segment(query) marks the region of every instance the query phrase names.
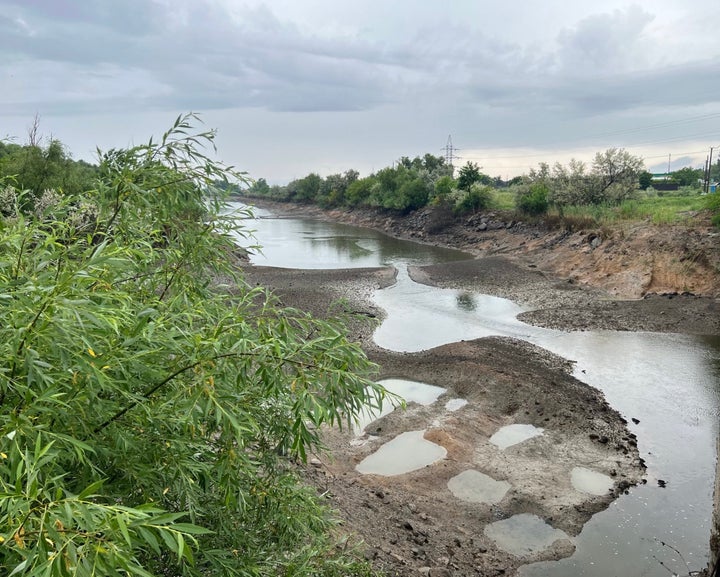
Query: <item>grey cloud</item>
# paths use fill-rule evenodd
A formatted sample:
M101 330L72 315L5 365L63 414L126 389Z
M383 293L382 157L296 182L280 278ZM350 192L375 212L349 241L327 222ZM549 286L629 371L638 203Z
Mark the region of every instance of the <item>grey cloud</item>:
M160 26L164 20L165 14L162 5L153 0L127 0L117 1L95 0L5 0L5 4L14 7L16 13L24 15L30 22L47 23L57 26L68 23L89 25L107 29L121 29L125 35L137 35L146 33Z
M492 37L468 26L422 27L409 36L388 39L382 44L358 36L322 37L305 32L264 6L240 9L232 15L218 2L180 1L164 3L142 0L129 2L34 0L14 3L11 13L24 18L37 33L31 37L6 11L0 29L9 33L2 41L4 51L9 45L32 68L32 59L54 60L58 80L77 65L92 69L104 64L124 70L141 70L154 81L134 95L121 94L111 105L112 94L100 94L77 103L78 111L122 105L170 109L217 109L252 106L273 111L357 111L409 100L443 101L476 109L503 110L558 111L577 116L631 109L644 101L662 106L711 102L719 91L717 75L710 72L717 62L691 64L675 69L643 69L636 57L644 41L643 34L653 16L636 7L584 19L559 35L556 47L539 48ZM34 107L52 106L52 94L30 94ZM78 89L92 97L93 84L80 77Z
M640 43L644 30L655 17L634 5L625 10L616 10L609 14L600 14L591 16L580 21L574 29L564 29L558 37L559 50L557 55L558 65L562 68L574 71L579 74L595 75L599 72L612 71L621 71L642 66Z

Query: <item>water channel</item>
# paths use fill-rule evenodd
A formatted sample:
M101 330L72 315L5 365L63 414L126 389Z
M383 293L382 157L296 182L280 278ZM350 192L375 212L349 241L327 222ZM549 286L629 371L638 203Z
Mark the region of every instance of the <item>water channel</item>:
M604 331L566 332L532 327L514 318L523 308L505 299L463 291L435 288L413 282L406 273L407 264L421 265L467 258L463 253L390 238L375 231L308 219L274 218L263 212L249 224L264 252L251 258L255 265L291 268L334 268L395 266L399 271L397 284L375 293L375 302L389 313L373 337L380 346L397 351L418 351L463 339L500 335L526 340L576 362L575 377L603 391L608 401L628 420L631 431L637 435L639 450L647 465L647 482L615 500L608 509L593 516L574 540L577 549L571 557L557 562L526 565L518 573L525 577L560 576L633 576L666 577L669 571L681 575L707 566L716 444L720 415L720 338L650 333L631 333Z

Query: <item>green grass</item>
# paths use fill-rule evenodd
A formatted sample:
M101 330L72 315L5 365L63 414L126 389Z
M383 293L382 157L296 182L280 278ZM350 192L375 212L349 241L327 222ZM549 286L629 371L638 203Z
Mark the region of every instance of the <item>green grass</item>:
M515 192L511 189L506 188L502 189L495 189L492 194L490 208L497 210L515 210Z
M564 207L562 212L564 216L574 219L592 219L600 225L605 224L611 224L623 221L637 221L648 220L656 224L668 224L685 222L692 218L691 213L707 208L707 197L696 194L689 195L685 194L658 196L642 194L637 199L627 200L617 205L589 205ZM515 196L511 191L497 190L493 193L492 208L503 210L515 210ZM557 216L561 214L557 208L551 208L548 214Z

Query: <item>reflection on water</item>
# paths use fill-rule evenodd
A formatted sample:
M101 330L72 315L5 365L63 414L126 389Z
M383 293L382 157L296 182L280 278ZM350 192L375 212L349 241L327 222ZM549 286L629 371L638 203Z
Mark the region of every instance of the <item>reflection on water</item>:
M425 350L451 342L493 335L515 336L522 335L528 338L538 330L515 319L516 315L526 310L509 300L488 295L474 294L472 308L458 306L458 296L462 291L446 289L435 289L413 282L409 277L405 268L399 268L396 284L373 295L374 303L390 313L374 333L373 339L380 346L394 351L413 352Z
M447 455L446 449L424 438L424 430L403 432L390 441L381 446L376 452L368 456L355 467L357 471L364 474L372 474L386 476L393 476L408 473L430 465L443 458Z
M378 381L386 390L399 397L407 403L415 402L421 405L429 405L435 402L440 396L446 392L445 388L435 386L420 382L394 378L390 378ZM393 411L397 405L394 399L385 398L378 409L366 408L361 411L354 426L354 431L360 436L370 424Z
M456 498L467 502L491 504L497 504L505 497L506 493L510 490L511 486L507 481L497 481L491 477L480 472L472 469L463 472L451 478L447 484L448 488Z
M584 467L575 467L571 472L571 482L573 487L578 491L599 496L607 494L613 486L614 482L612 478L606 475Z
M544 429L528 424L517 424L517 423L502 427L494 434L490 437L489 442L495 445L502 450L530 439L543 434Z
M484 531L485 535L494 540L500 548L518 557L526 556L543 550L549 547L557 540L570 539L564 531L552 527L539 517L529 514L521 514L487 525Z
M358 268L386 266L399 260L419 264L446 262L472 258L469 254L455 250L436 247L395 239L374 230L310 219L288 218L269 218L267 211L255 211L257 218L247 220L247 227L254 231L254 236L262 247L262 251L251 255L251 262L256 265L286 268L309 269ZM241 203L230 203L230 208L241 208Z

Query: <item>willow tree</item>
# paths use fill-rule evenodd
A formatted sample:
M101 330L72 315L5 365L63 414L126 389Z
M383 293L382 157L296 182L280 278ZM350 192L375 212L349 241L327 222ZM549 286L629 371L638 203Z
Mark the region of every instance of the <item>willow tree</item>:
M364 404L378 405L384 392L369 380L373 369L357 345L348 341L342 327L281 306L263 289L246 286L233 264L240 219L226 213L215 181L246 176L212 160L206 151L215 133L196 131L194 115L181 116L158 142L100 154L100 178L95 189L76 196L49 195L27 214L22 192L5 181L0 193L0 566L10 575L347 575L366 569L336 554L327 533L332 523L315 494L298 483L290 463L321 447L320 426L347 422Z

